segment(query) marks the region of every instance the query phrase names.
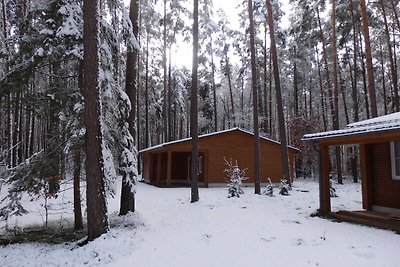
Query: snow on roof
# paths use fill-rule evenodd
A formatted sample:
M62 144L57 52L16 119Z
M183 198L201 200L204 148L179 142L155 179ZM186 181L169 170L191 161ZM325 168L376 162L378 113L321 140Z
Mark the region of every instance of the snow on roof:
M382 132L400 130L400 112L396 112L388 115L382 116L353 123L347 125L345 129L309 134L304 135L302 140L317 140L335 138L340 137L344 137L358 135L368 134Z
M161 148L171 145L188 141L192 140L190 136L189 138L186 138L174 141L164 143L138 151L141 153ZM199 138L203 138L222 134L235 131L239 131L250 135L254 135L254 133L241 129L237 127L233 128L208 134L200 135ZM280 145L280 142L264 137L260 137L260 139L264 140ZM300 150L296 148L291 146L287 146L290 148L298 151Z

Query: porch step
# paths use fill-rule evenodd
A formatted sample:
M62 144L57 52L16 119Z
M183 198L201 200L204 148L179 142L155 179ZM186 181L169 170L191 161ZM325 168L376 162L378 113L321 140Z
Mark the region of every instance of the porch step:
M387 214L377 212L361 211L346 211L342 210L331 214L332 218L336 219L336 220L365 225L384 229L393 230L400 234L400 218L396 218L396 219L392 217Z

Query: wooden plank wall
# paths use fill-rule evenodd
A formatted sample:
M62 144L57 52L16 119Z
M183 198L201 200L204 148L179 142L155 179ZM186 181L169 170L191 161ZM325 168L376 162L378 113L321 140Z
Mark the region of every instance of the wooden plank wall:
M400 208L400 180L392 180L391 168L390 147L390 143L378 143L371 145L371 151L372 173L372 204L374 205L393 208Z

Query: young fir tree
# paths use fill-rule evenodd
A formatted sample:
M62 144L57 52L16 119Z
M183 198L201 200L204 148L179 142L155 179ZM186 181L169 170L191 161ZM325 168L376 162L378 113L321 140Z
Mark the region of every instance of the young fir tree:
M270 178L268 178L268 183L266 187L266 189L263 193L263 195L266 195L272 197L274 196L273 192L274 188L273 186Z
M237 160L234 165L231 158L228 162L225 158L225 161L226 169L223 171L227 173L228 180L227 178L228 198L233 197L240 197L241 194L245 194L242 188L242 181L246 179L245 175L245 171L240 169L237 163Z
M283 179L280 184L279 189L280 190L279 193L281 195L285 195L285 196L289 195L289 191L291 190L291 186L288 182L287 180Z

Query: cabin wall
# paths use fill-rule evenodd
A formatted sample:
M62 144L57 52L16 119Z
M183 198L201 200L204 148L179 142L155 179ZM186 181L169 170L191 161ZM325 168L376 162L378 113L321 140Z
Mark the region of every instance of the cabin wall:
M377 206L385 207L394 208L400 209L400 180L393 180L391 170L390 143L378 143L370 145L370 155L372 166L372 188L371 192L372 196L372 205Z
M244 183L254 183L254 140L253 136L240 132L229 132L222 134L199 139L199 152L204 158L204 173L201 174L200 181L204 181L205 187L210 183L225 183L227 178L224 171L226 167L224 159L236 161L241 169L246 169L246 175L248 178ZM280 144L269 142L264 140L260 140L260 178L262 183L267 181L268 177L273 182L278 183L282 178L282 169ZM155 164L154 159L150 159L149 154L165 153L167 151L172 151L173 155L177 152L191 152L191 141L173 144L165 147L157 151L144 153L144 173L145 177L149 173L151 183L156 181L151 177L151 166ZM293 176L293 171L294 151L289 148L289 156L292 178ZM176 168L175 163L172 163L172 169ZM165 166L162 165L164 174ZM176 177L171 177L173 181ZM150 171L146 171L149 167ZM173 173L178 171L174 170Z
M226 173L223 171L226 169L224 158L228 160L236 161L241 169L246 169L246 175L248 178L244 183L254 183L254 138L250 135L232 132L233 133L226 133L223 139L217 136L210 137L206 139L201 140L200 147L209 150L209 168L208 179L209 183L223 183L227 180ZM260 176L261 182L267 182L269 177L272 182L279 182L282 178L282 169L280 145L260 140Z

